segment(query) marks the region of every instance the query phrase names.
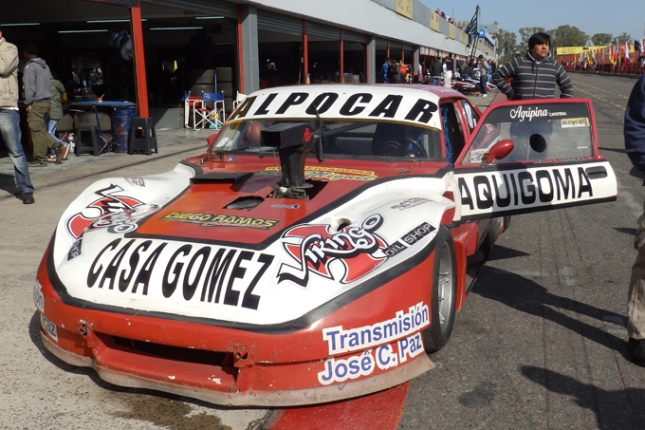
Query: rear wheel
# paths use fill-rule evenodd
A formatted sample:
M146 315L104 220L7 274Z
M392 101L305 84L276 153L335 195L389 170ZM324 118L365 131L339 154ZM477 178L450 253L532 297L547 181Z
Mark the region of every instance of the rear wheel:
M451 234L445 226L441 226L436 237L436 245L433 269L431 308L431 326L421 332L426 351L430 353L438 351L446 345L450 337L454 324L456 309L456 265L454 243Z

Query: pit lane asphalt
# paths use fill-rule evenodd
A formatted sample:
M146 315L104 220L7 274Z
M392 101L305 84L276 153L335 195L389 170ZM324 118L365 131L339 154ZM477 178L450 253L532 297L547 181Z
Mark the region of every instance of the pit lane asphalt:
M537 429L569 428L644 429L645 371L626 361L624 318L629 270L635 254L631 241L643 199L642 180L634 174L622 147L622 111L634 80L574 74L575 95L594 99L601 151L611 161L619 180L618 202L514 217L510 229L502 236L458 318L449 346L432 357L439 368L411 382L399 429L432 429L436 428ZM141 390L122 389L102 382L92 371L69 367L44 351L38 336L38 322L31 296L36 268L60 214L71 200L98 177L137 176L170 170L182 158L203 152L208 131L174 130L158 132L160 155L105 154L98 157L73 155L62 165L32 170L37 204L27 207L12 196L12 165L6 156L0 156L0 307L2 353L0 357L0 428L53 429L249 429L264 428L273 416L271 411L224 409L173 396ZM491 97L470 99L483 108L491 101Z
M451 340L445 349L431 357L439 368L412 381L399 429L599 429L633 430L645 428L645 369L632 364L627 358L625 321L627 292L631 266L635 256L632 241L643 201L642 175L633 169L625 153L622 128L626 102L635 80L626 78L571 73L576 96L593 99L601 152L610 162L618 178L618 198L616 202L513 217L509 230L502 235L457 318Z

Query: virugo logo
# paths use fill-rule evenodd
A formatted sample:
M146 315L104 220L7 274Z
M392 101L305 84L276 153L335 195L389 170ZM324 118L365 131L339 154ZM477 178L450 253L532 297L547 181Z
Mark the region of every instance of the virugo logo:
M386 241L375 233L384 221L382 215L374 214L365 219L360 227L354 226L348 226L335 233L330 233L331 225L305 225L297 226L287 231L283 237L285 250L301 265L297 268L283 263L278 273L278 282L290 281L301 287L308 287L309 273L313 272L328 279L332 279L344 284L352 282L369 272L374 270L388 258L383 251L389 246ZM332 270L332 264L341 264L341 269ZM286 242L291 239L299 239L299 243Z

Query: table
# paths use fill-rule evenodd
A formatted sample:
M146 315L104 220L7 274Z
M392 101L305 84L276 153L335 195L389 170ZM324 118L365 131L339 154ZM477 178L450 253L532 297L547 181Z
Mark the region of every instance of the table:
M79 108L83 109L88 108L92 108L95 114L98 128L99 138L104 141L98 113L98 108L102 107L118 109L123 109L123 110L135 107L136 103L125 101L119 101L105 100L101 101L95 100L86 100L80 101L68 100L70 109ZM130 122L132 118L127 115L119 115L120 132L115 118L113 118L113 128L117 133L116 139L118 150L114 152L127 152L127 138L130 127Z

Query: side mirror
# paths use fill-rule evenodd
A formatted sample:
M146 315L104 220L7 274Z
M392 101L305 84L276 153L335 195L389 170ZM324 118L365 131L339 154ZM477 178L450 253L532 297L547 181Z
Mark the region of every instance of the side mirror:
M211 147L217 138L221 129L219 130L213 134L209 135L206 140L207 140L208 146Z
M513 151L514 147L513 141L509 139L505 139L498 142L491 147L485 161L487 164L491 164L495 160L503 159L509 155Z

